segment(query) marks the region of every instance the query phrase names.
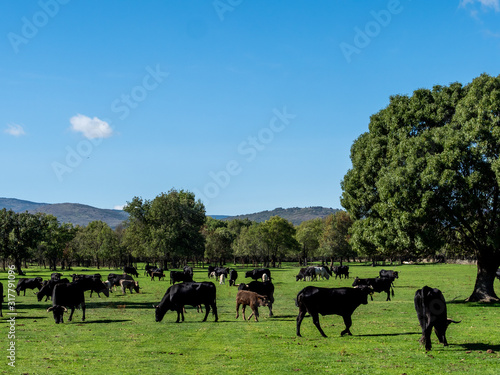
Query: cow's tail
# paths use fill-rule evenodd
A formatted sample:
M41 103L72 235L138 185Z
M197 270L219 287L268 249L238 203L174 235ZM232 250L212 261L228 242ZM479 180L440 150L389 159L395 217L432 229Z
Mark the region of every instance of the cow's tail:
M294 298L295 302L296 307L300 307L301 303L302 304L303 295L304 294L300 293L298 294L296 299L295 300Z

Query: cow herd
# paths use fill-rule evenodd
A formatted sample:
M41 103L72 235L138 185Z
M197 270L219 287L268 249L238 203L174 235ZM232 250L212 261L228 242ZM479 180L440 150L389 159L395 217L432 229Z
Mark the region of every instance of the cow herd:
M340 335L351 335L352 315L359 305L368 303L368 295L372 296L374 292L387 292L387 302L394 293L394 281L399 277L398 272L381 270L378 277L361 279L356 277L351 288L326 288L314 286L307 286L298 293L294 303L300 309L296 321L296 335L301 336L300 330L301 324L306 314L310 315L315 326L323 337L327 337L320 326L319 315L339 315L344 319L345 328ZM40 277L19 279L16 290L18 296L27 289L38 289L37 296L38 301L52 299L52 306L46 310L53 313L55 323L63 323L64 313L71 309L69 320L71 322L75 308L82 307L82 320L85 320L85 302L84 291L107 295L119 286L124 295L126 291L140 293L139 283L133 279L132 275L139 276L135 267L125 267L123 274L109 274L107 280L103 282L100 274L88 275L72 275L71 283L59 273L53 273L50 280L44 281ZM193 282L193 268L185 267L183 271L170 271L170 286L159 303L154 305L156 322L161 322L168 310L177 312L177 323L184 320L185 306L205 307L204 322L211 311L215 322L219 321L216 300L216 288L213 282ZM255 280L248 283L235 284L238 275L235 269L211 266L208 270L208 277L216 278L221 285L229 277L229 286L239 286L236 295L236 320L239 316L239 307L242 307L243 320L246 320L245 311L246 306L250 306L251 312L248 321L253 317L256 322L259 317L258 307L269 307L269 316L273 317L274 289L270 270L265 268L252 270L245 273L245 277ZM440 290L426 286L415 292L414 305L422 332L420 341L428 351L432 348L430 337L433 328L441 344L447 345L446 330L450 323L460 323L447 318L446 302ZM302 267L295 281L327 279L332 276L349 278L349 266L327 267ZM164 271L159 268L147 266L145 271L153 281L156 276L160 281L164 276ZM497 274L500 280L500 269Z

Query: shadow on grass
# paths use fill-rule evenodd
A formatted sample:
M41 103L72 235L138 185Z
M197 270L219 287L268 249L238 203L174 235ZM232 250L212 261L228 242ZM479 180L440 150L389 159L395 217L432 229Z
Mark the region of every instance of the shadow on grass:
M407 332L403 333L390 333L372 334L357 335L355 336L362 337L388 337L395 336L414 335L420 335L423 333L419 332Z
M80 324L94 324L111 323L130 322L133 320L125 319L101 319L99 320L92 320L80 322L77 323Z
M496 344L496 345L480 343L466 343L464 344L450 344L450 345L463 348L463 350L478 351L483 351L485 352L489 350L493 350L495 352L499 352L500 350L500 345Z
M460 299L455 299L457 300L447 301L447 305L453 304L454 305L463 305L467 307L496 307L496 308L500 307L500 302L493 302L489 303L479 302L468 302L464 300Z

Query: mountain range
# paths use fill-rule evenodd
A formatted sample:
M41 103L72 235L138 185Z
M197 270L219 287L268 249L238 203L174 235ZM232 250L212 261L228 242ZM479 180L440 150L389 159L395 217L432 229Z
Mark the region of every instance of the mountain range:
M74 203L61 203L51 204L34 202L12 198L0 198L0 209L6 208L15 212L26 212L35 213L39 212L54 215L61 223L71 223L75 225L85 226L92 221L100 220L107 223L113 229L128 219L128 213L122 210L102 209L86 205ZM221 215L207 215L220 220L247 219L257 222L262 222L267 220L273 216L279 216L290 221L295 225L299 225L303 221L325 217L338 211L337 209L321 207L314 207L300 208L296 207L294 208L277 208L271 211L265 211L249 214L233 216Z

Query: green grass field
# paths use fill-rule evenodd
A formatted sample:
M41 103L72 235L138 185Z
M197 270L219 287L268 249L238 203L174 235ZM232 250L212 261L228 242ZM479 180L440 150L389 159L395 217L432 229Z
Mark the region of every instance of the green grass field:
M0 319L0 341L3 354L0 364L0 373L29 374L154 374L287 374L291 373L314 374L322 373L341 374L434 374L455 373L500 374L500 304L488 305L462 302L470 295L475 281L476 267L465 265L411 265L380 267L350 264L351 277L376 277L381 268L398 270L401 276L395 283L395 297L387 303L385 294L374 294L374 301L358 307L353 316L352 336L339 337L344 326L340 316L319 317L327 338L321 337L309 316L303 320L300 339L295 335L297 308L293 300L301 289L310 284L325 287L351 287L352 279L306 282L295 282L298 268L288 265L281 269L271 269L275 290L274 318L269 318L267 307L260 308L260 322L235 320L235 299L237 288L216 283L219 323L214 323L211 313L205 323L201 322L203 315L188 307L185 323L175 324L176 313L168 312L161 323L155 322L153 305L160 301L169 285L169 280L151 282L139 269L141 293L122 296L120 291L110 294L110 298L86 295L87 313L85 322L81 321L81 311L76 311L72 322L67 322L67 313L64 324L56 325L51 313L45 312L52 302L39 302L30 290L23 296L16 297L17 315L15 329L16 368L8 366L9 326L6 303L3 304L4 317ZM414 292L425 285L440 288L448 303L448 317L463 322L449 326L447 333L449 347L441 346L433 333L433 350L426 353L418 341L421 334L413 304ZM27 277L51 277L48 270L28 268ZM206 270L195 269L195 281L208 281ZM238 282L251 280L242 278L247 268L236 267L239 274ZM0 273L0 278L7 296L7 273ZM120 270L102 269L84 273L100 272L106 279L107 273Z

